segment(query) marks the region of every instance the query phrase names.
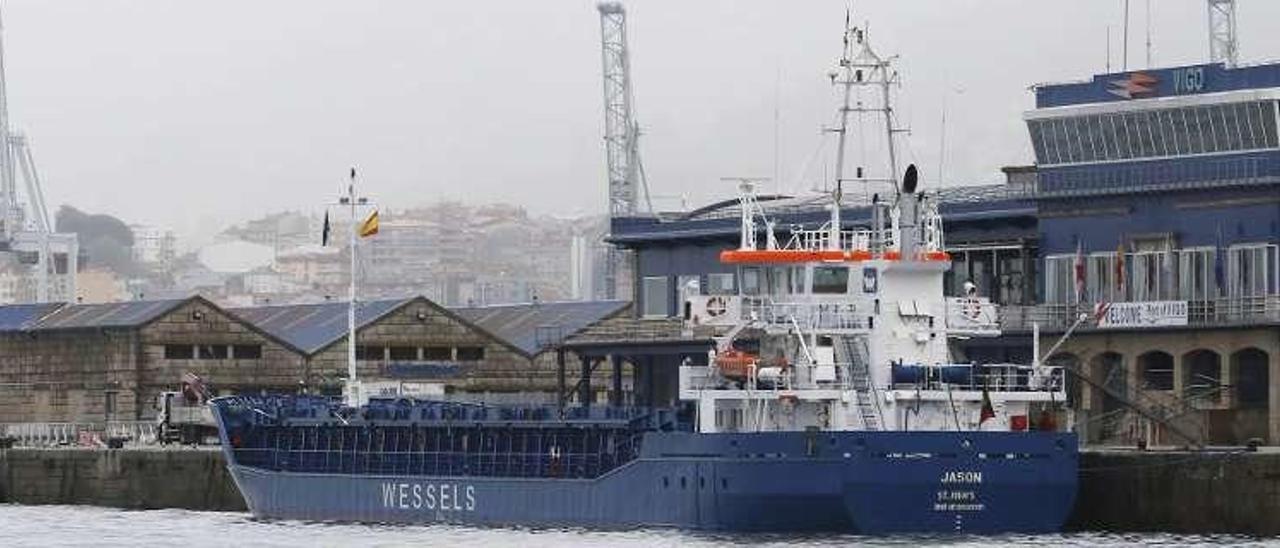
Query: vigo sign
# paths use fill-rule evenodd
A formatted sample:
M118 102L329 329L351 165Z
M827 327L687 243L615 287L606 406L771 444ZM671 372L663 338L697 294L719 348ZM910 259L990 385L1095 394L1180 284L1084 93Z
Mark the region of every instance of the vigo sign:
M1188 322L1188 303L1184 301L1152 301L1148 302L1120 302L1100 305L1098 317L1098 328L1137 328L1171 326L1185 326Z
M1174 90L1175 94L1179 94L1198 93L1203 91L1205 83L1205 72L1203 67L1190 67L1186 68L1172 70L1173 76Z

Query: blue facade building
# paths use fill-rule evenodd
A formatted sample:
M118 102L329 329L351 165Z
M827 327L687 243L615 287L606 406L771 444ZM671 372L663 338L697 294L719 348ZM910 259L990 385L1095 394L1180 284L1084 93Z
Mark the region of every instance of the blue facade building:
M1219 64L1095 76L1086 82L1037 86L1036 108L1025 115L1038 166L1037 196L1042 256L1045 261L1044 302L1149 300L1176 299L1206 303L1222 297L1262 297L1277 293L1277 246L1280 236L1280 144L1277 135L1277 101L1280 97L1280 64L1229 69ZM1084 296L1075 295L1073 263L1078 250L1086 255L1088 274ZM1117 252L1127 256L1117 266Z
M1072 364L1090 378L1071 391L1081 418L1077 427L1096 443L1179 443L1166 427L1198 433L1209 443L1242 443L1252 438L1280 444L1280 296L1280 63L1234 68L1212 64L1097 75L1085 81L1035 86L1035 108L1023 114L1036 159L1033 166L1006 168L1005 184L937 190L953 264L946 291L956 295L966 280L1002 306L1003 337L959 342L956 353L974 361L1029 360L1033 322L1046 332L1046 347L1083 312L1091 318L1049 359ZM753 281L738 279L732 266L719 264L718 252L737 246L738 201L729 200L689 212L614 220L611 242L634 252L633 283L637 314L644 317L678 317L688 294L735 294ZM761 203L784 239L789 226L816 227L829 219L824 198L761 197ZM1138 416L1122 400L1178 410L1161 422ZM850 228L869 225L869 207L846 206L841 219Z

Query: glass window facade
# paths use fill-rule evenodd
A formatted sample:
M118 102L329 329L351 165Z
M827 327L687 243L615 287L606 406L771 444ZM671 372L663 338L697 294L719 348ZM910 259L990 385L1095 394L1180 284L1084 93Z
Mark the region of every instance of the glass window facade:
M643 316L650 317L665 317L670 316L669 301L669 285L667 277L645 277L642 282L643 310Z
M1170 157L1174 156L1273 149L1280 146L1280 139L1277 135L1275 101L1252 101L1117 113L1042 119L1027 121L1038 164L1043 166Z
M1085 302L1180 300L1204 302L1224 297L1261 297L1280 294L1280 245L1263 243L1234 245L1225 250L1223 261L1219 262L1216 249L1209 247L1176 249L1171 251L1126 253L1124 269L1126 279L1123 288L1114 279L1115 253L1086 255ZM1051 304L1075 304L1074 254L1046 256L1044 263L1045 302Z

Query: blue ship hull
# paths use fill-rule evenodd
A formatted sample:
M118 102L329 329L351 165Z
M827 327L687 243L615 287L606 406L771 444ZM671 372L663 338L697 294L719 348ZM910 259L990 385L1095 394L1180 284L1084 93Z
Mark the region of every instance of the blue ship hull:
M715 434L645 432L640 456L593 479L452 475L308 473L274 470L237 463L224 429L224 444L232 473L253 515L267 518L346 521L617 528L651 526L738 531L834 531L870 534L898 532L1044 532L1060 530L1074 502L1077 478L1077 440L1073 434L1040 432L787 432Z

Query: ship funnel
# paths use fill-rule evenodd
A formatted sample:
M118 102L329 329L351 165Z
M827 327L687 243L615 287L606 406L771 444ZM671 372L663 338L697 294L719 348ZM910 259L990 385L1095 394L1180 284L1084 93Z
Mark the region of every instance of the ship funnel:
M918 170L914 164L910 164L906 169L902 183L902 192L908 194L914 194L917 188L918 176Z

